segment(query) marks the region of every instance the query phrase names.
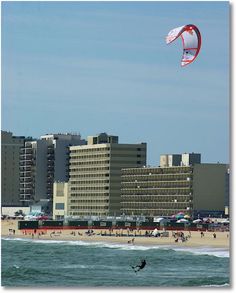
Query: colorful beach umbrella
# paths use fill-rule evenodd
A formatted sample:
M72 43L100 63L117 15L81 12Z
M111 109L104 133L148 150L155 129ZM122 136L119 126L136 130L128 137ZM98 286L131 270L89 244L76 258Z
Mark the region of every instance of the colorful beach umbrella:
M190 222L186 219L183 218L179 220L178 219L177 223L186 223Z
M177 214L176 217L176 219L183 219L184 217L184 215L182 214Z
M185 219L189 219L192 218L188 215L185 215L184 217Z
M194 223L201 223L203 221L201 219L197 219L192 222Z

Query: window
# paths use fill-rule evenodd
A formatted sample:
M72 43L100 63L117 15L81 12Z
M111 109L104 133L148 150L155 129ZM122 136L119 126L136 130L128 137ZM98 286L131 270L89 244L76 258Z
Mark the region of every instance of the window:
M60 210L64 210L64 203L56 203L55 208L55 209Z

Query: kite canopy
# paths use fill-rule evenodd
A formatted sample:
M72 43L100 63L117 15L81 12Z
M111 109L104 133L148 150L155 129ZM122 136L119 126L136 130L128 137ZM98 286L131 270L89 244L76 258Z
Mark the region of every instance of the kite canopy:
M201 46L201 36L200 32L196 26L191 24L187 25L172 29L168 34L166 38L166 43L168 44L172 42L178 38L179 36L182 38L183 48L183 54L181 62L181 66L185 66L193 62L196 58L200 50Z

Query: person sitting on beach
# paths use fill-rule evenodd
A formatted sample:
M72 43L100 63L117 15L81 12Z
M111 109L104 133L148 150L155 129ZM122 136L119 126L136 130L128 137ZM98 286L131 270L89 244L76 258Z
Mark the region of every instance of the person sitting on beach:
M142 269L146 266L146 261L144 258L142 261L141 259L141 264L140 265L132 266L130 266L134 269L135 273Z

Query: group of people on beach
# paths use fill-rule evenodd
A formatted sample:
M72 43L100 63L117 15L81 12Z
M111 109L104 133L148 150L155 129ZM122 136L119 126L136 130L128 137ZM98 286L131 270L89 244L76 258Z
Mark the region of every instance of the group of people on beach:
M183 243L184 242L188 241L191 237L191 232L189 235L185 236L184 232L180 231L181 232L173 232L172 235L175 239L176 244L178 242L179 242L180 239Z

